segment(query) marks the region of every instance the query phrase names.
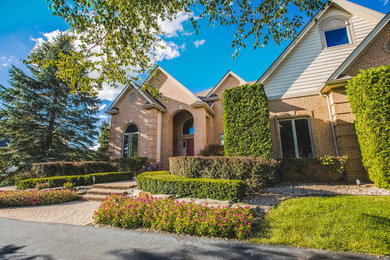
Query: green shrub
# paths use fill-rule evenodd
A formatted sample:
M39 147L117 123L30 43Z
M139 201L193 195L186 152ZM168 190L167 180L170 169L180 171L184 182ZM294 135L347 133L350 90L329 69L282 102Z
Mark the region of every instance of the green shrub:
M50 188L50 184L49 182L46 182L42 183L38 183L35 185L35 189L40 190Z
M352 112L355 116L355 123L356 131L361 150L363 164L367 170L371 180L379 187L390 189L390 65L386 65L375 69L362 70L356 77L349 81L346 87L347 96L352 108Z
M258 192L263 187L274 185L275 179L275 173L279 163L275 160L270 160L261 158L245 157L207 157L195 156L193 157L170 157L170 170L172 174L192 178L207 178L216 179L241 180L245 182L249 192Z
M131 157L127 158L119 158L112 160L119 171L133 171L137 174L143 171L145 168L147 164L148 160L146 157Z
M277 177L278 181L285 182L331 182L331 183L343 180L345 175L345 166L347 161L347 157L326 156L319 158L285 158L280 160L280 166L277 172Z
M254 217L249 208L213 208L206 206L166 199L146 198L131 198L121 195L111 195L103 202L96 212L93 218L96 223L123 228L149 228L161 231L203 236L212 236L242 239L249 236L253 230Z
M269 110L268 105L268 100L262 84L255 84L253 85L244 85L225 90L223 94L223 112L224 134L224 145L225 155L230 156L248 156L268 158L272 158L272 147Z
M203 150L200 153L201 156L224 156L224 146L217 144L210 144Z
M158 171L156 172L145 172L137 176L137 187L142 190L150 192L153 194L174 194L180 197L206 198L220 200L241 201L245 196L245 182L238 180L206 179L207 178L189 178L182 176L172 175L167 171Z
M66 189L70 189L74 187L74 186L71 182L68 182L64 183L64 188Z
M91 185L95 183L101 183L118 181L129 180L134 177L134 172L110 172L106 173L97 173L86 175L57 176L53 177L43 178L36 178L21 180L16 182L16 186L21 190L34 188L37 184L49 182L51 187L62 187L65 183L70 182L74 186L78 186Z
M30 178L41 178L57 176L72 175L82 175L94 173L105 172L111 172L118 171L117 168L113 163L108 162L88 161L83 162L53 162L37 163L33 163L30 170L24 174Z

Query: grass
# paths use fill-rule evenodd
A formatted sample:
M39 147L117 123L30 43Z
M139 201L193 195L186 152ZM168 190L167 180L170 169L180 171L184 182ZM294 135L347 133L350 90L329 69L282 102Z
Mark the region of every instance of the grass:
M260 243L279 244L300 247L312 248L341 251L357 252L378 255L390 255L390 197L382 196L338 196L334 197L309 197L286 200L277 207L271 210L265 217L256 236L250 241Z

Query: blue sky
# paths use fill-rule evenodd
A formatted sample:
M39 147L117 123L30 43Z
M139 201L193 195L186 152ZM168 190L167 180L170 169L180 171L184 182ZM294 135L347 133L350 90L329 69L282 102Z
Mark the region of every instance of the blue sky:
M206 21L200 21L200 30L198 36L194 33L188 20L184 16L172 23L164 25L170 37L163 38L170 47L160 55L160 65L183 84L195 93L214 86L229 69L233 71L247 81L258 79L261 75L283 50L289 42L284 42L281 46L277 46L272 43L261 49L254 50L250 47L240 51L238 58L232 59L233 50L230 45L235 31L227 27L216 26L212 29ZM53 16L49 9L46 0L0 0L0 84L8 86L8 70L12 64L19 67L24 67L20 60L25 59L39 38L46 39L45 35L49 37L54 30L64 31L68 28L61 18ZM389 0L351 0L353 2L387 14L390 9ZM103 104L108 105L119 89L105 89L102 93ZM105 115L101 114L101 118L105 120Z

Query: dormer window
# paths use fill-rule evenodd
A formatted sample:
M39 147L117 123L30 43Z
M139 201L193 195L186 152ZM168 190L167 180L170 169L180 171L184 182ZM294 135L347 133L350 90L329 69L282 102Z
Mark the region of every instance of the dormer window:
M330 17L326 19L322 22L320 26L320 30L322 42L324 48L329 48L333 47L352 43L352 34L349 21L346 17L339 16L335 17Z

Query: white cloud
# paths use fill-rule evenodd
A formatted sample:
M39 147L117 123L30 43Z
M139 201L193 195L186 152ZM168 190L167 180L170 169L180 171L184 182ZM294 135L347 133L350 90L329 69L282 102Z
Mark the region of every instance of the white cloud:
M112 87L104 86L102 90L99 92L98 96L100 100L104 100L113 101L116 97L122 90L124 88L123 86L115 88Z
M192 17L193 16L192 12L191 14L180 12L172 21L166 20L162 21L161 18L158 23L159 23L161 29L165 34L166 37L176 37L178 36L178 32L184 32L183 23Z
M176 58L180 56L180 51L181 49L185 49L185 44L183 44L180 46L172 42L167 42L162 40L160 44L163 47L158 47L156 48L155 57L156 61L169 60Z
M8 63L2 63L1 65L5 67L9 65Z
M202 39L203 40L197 40L193 42L196 48L197 48L205 44L206 40Z
M389 2L389 0L380 0L381 3L382 1L384 5L387 5Z
M99 114L101 115L97 116L101 119L106 119L109 117L106 115Z
M58 29L56 30L51 32L45 33L43 33L44 39L43 37L33 38L34 37L30 36L30 40L36 42L36 44L33 49L42 45L44 43L42 42L48 41L50 42L62 32Z
M106 109L106 106L108 105L104 104L100 106L99 109L99 110L103 110L105 107Z

